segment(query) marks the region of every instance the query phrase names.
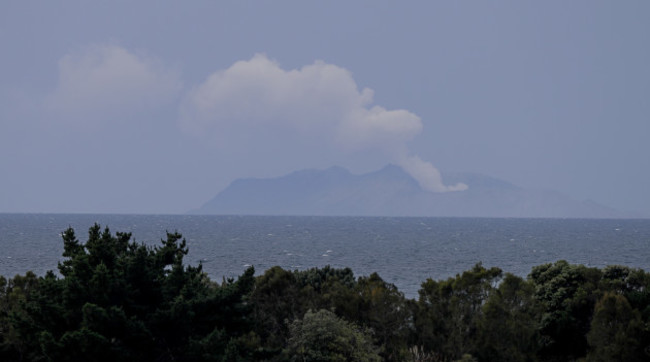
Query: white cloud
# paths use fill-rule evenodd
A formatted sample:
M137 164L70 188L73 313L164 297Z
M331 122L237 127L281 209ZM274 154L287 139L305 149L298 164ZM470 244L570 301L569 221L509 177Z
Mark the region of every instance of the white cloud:
M166 68L155 58L140 54L136 54L116 45L94 45L77 52L66 55L60 60L58 66L59 76L56 88L46 99L46 108L73 117L82 115L85 119L99 117L103 115L151 109L171 100L181 90L181 82L177 73Z
M293 168L304 167L295 155L310 155L344 166L358 153L371 153L387 162L397 162L415 177L426 189L439 192L456 190L444 186L436 169L418 158L401 157L407 142L423 130L421 119L415 114L406 110L389 110L373 104L373 91L367 88L359 89L350 72L343 68L320 61L292 70L285 70L261 53L249 60L236 62L228 68L214 73L187 94L180 111L181 126L187 131L211 141L225 153L237 154L246 151L250 156L246 162L258 162L265 157L280 156L286 165L292 163ZM429 179L437 173L437 178Z
M193 132L202 133L209 128L218 133L223 130L246 131L255 126L267 126L278 127L305 135L316 134L326 137L344 147L380 146L385 142L402 141L411 138L421 130L421 121L416 115L404 110L388 111L380 107L367 108L372 102L373 92L367 88L359 91L351 73L340 67L319 61L296 70L285 71L264 55L258 54L248 61L239 61L226 70L214 73L202 84L194 89L186 99L182 113L183 126Z

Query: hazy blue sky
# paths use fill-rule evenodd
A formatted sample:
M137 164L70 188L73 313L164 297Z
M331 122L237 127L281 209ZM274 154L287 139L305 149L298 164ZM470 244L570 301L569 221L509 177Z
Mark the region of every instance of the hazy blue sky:
M356 173L375 170L390 162L400 164L432 191L452 192L464 186L444 184L445 172L477 172L506 180L523 187L555 189L582 200L589 199L624 210L636 210L650 216L650 1L581 1L321 1L222 1L0 2L0 212L82 212L181 213L201 205L236 178L278 176L297 169L343 166Z

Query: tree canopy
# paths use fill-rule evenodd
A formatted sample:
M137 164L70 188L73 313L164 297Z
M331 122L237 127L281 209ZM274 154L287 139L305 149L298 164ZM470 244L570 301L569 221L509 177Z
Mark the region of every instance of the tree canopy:
M5 360L54 360L58 361L101 360L194 360L215 359L247 329L250 306L245 302L254 284L254 270L250 267L237 281L229 280L221 285L211 282L203 272L201 267L184 266L183 258L188 252L185 240L177 233L169 233L159 246L151 247L130 241L131 234L118 232L114 236L107 227L103 230L97 224L90 228L87 242L81 243L71 228L63 233L64 259L59 265L60 278L51 271L39 279L28 273L25 277L16 277L4 288L3 299L3 351Z
M241 276L218 283L209 279L200 267L183 264L189 248L179 232L168 233L155 247L132 241L130 233L114 233L96 224L89 229L86 242L79 241L72 227L62 233L64 252L57 271L38 276L31 272L9 278L0 275L0 361L105 361L126 360L159 361L317 361L321 360L396 361L551 361L580 359L641 361L650 359L650 273L621 265L597 269L560 261L534 267L526 279L498 269L477 264L471 269L446 280L427 280L422 283L418 299L410 299L377 274L355 277L353 270L328 267L289 271L275 266L256 276L253 267L244 270Z

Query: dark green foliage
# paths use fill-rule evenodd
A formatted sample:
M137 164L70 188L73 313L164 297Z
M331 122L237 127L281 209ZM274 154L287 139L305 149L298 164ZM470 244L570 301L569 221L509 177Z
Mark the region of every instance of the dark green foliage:
M373 338L376 344L382 346L381 355L385 361L400 360L408 351L408 342L412 330L409 325L411 316L407 301L394 285L385 282L376 274L356 279L349 268L337 269L327 266L321 269L313 268L308 270L290 272L277 267L271 268L258 278L255 289L250 299L254 307L255 331L260 336L266 351L272 354L280 352L288 343L290 322L301 318L309 310L331 310L339 317L373 331Z
M381 361L381 358L377 352L377 348L372 343L370 331L364 330L351 323L339 318L332 312L325 310L314 312L308 310L302 319L294 320L289 326L289 332L288 346L285 352L285 358L291 361L320 361L324 362L331 361L353 361L364 362Z
M591 348L587 356L588 361L644 361L649 357L643 352L644 342L648 342L647 335L639 311L632 308L624 296L608 292L596 304L590 330L586 337Z
M288 337L288 322L298 318L304 313L301 298L301 291L296 279L296 274L278 267L273 267L257 278L254 290L250 298L253 308L254 329L263 342L264 348L270 355L276 355L281 352Z
M18 275L13 278L8 280L0 276L0 353L0 357L5 356L5 359L17 359L28 358L30 354L29 347L30 341L38 338L37 331L31 330L34 332L24 337L19 334L19 322L27 319L23 306L27 305L30 300L30 296L36 292L40 286L37 276L33 272L28 272L23 276ZM24 323L28 329L31 325L28 323Z
M633 269L625 266L614 265L604 268L601 282L600 289L604 291L610 291L624 295L629 302L632 308L637 309L642 313L642 318L646 324L650 322L650 273L647 273L640 269Z
M413 331L411 327L412 318L410 307L404 296L395 285L388 283L381 279L378 274L374 273L367 277L360 277L355 288L359 299L357 318L349 318L372 330L374 339L378 345L383 347L381 354L384 360L391 361L403 360L409 346L409 339Z
M185 266L182 261L189 249L179 233L170 233L156 248L132 242L130 233L111 233L94 224L85 243L80 242L71 228L63 232L64 259L59 265L60 276L50 272L40 278L31 272L8 279L0 276L0 361L105 361L128 360L157 361L283 361L287 360L482 361L650 360L650 273L623 266L609 266L601 270L560 261L535 267L526 279L479 265L448 280L425 280L416 300L410 300L376 273L355 278L352 270L327 267L291 272L275 266L256 278L251 267L238 278L215 283L203 273L201 266Z
M37 279L31 274L13 279L3 308L10 309L3 321L3 353L7 360L108 360L203 360L206 352L216 358L224 355L229 342L250 331L250 305L245 301L254 285L254 269L249 269L236 281L229 281L220 286L210 281L200 267L183 266L183 258L188 252L185 240L177 233L168 233L161 246L151 247L130 242L131 235L126 233L111 234L109 229L95 225L89 229L88 242L78 242L73 229L66 230L63 234L65 260L59 264L60 279L52 273Z
M471 270L444 281L436 281L429 279L422 284L422 288L419 293L418 309L415 316L415 327L418 340L417 344L422 346L428 351L437 352L450 359L460 359L466 354L474 355L478 352L479 323L482 317L483 306L494 291L502 272L497 268L486 269L479 263Z
M251 302L254 307L254 313L256 326L255 330L261 337L268 349L278 352L283 348L288 337L288 323L303 316L310 309L339 309L349 315L356 315L354 286L355 282L351 269L333 269L328 266L321 269L314 268L304 271L286 271L278 267L274 267L268 270L257 279L254 290L251 296ZM348 309L352 306L352 311Z
M537 317L541 311L541 305L534 297L535 289L532 283L514 275L507 273L497 289L492 292L482 309L482 315L479 321L478 346L476 353L479 360L494 361L534 361L539 348L538 322Z
M542 305L543 311L540 319L541 347L540 353L543 358L549 360L557 360L576 359L587 354L587 342L585 337L590 327L590 322L595 303L599 298L601 293L597 288L602 275L600 270L579 265L572 265L564 261L559 261L553 264L547 264L534 267L529 277L536 287L536 298Z

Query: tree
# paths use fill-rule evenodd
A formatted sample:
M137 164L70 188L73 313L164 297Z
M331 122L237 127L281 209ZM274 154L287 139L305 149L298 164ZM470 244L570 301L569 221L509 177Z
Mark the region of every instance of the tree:
M289 335L289 322L302 318L308 309L316 310L323 309L334 310L336 314L342 317L351 319L357 317L359 313L359 298L354 289L356 282L350 268L336 269L329 266L301 271L287 271L277 266L271 268L257 278L253 292L250 299L254 309L255 331L260 337L265 350L269 355L278 354L285 348Z
M238 348L246 344L235 342L247 335L251 329L247 299L254 285L254 271L251 267L236 281L231 279L218 286L209 280L201 267L184 266L183 259L188 251L185 241L179 233L168 233L160 246L152 247L130 241L131 234L118 232L114 235L96 224L89 229L87 242L81 243L76 237L74 230L70 228L63 233L64 259L59 265L60 279L51 272L37 280L36 287L20 289L26 292L19 307L9 313L9 326L17 338L4 342L10 354L28 360L220 360L230 346L230 355L249 355L250 351Z
M476 354L479 360L498 361L533 361L539 349L538 316L541 311L539 302L534 298L535 289L532 283L512 274L507 273L497 289L492 293L483 307L482 315L479 320L478 347Z
M612 265L604 268L602 277L599 288L604 291L619 293L627 299L633 309L637 309L641 312L644 323L650 323L650 274L641 269L617 265Z
M372 339L368 331L361 329L354 324L339 318L332 312L325 310L314 312L308 310L303 319L294 320L289 327L290 335L286 352L286 357L293 361L381 361L377 347L372 344Z
M302 316L306 310L303 306L300 299L300 288L296 281L295 274L276 266L269 269L256 279L255 286L250 299L253 306L254 328L268 350L279 354L284 347L289 333L287 321L292 321Z
M546 264L534 267L528 278L536 287L535 298L542 304L543 312L539 317L541 347L540 354L543 359L552 360L560 360L575 359L585 356L588 348L586 335L590 327L590 320L593 313L594 306L599 297L599 291L598 286L603 272L596 268L588 268L582 265L572 265L562 259L553 264Z
M644 342L648 342L643 337L644 328L639 311L632 308L624 296L608 292L596 304L590 330L587 336L588 343L591 348L587 356L587 361L646 361L648 357L644 352Z
M22 308L30 299L30 296L35 293L40 286L39 279L33 272L29 271L24 276L18 275L8 280L0 275L0 360L4 359L8 360L13 359L18 360L26 358L30 355L29 344L27 340L36 338L33 335L22 337L13 322L20 317L24 317L24 312Z
M395 285L384 281L377 273L372 273L369 277L359 277L355 289L359 297L360 303L356 321L360 324L372 330L376 344L382 347L381 355L384 361L403 361L408 353L408 345L410 334L414 332L411 327L411 311L404 296Z
M429 279L423 283L419 292L418 309L414 317L415 321L416 334L418 338L417 345L421 345L428 351L442 354L445 358L452 359L462 358L464 354L475 354L477 349L477 334L483 305L493 291L502 273L499 268L486 269L479 262L472 269L445 281L436 281Z
M63 233L64 252L58 276L50 271L40 278L31 272L8 279L0 276L0 361L75 361L152 360L161 361L338 360L435 361L465 360L533 361L594 360L647 360L650 344L650 275L642 270L612 265L601 270L560 261L535 267L526 280L494 268L487 269L480 265L446 280L423 282L418 301L407 300L398 289L375 273L355 279L352 270L327 267L291 272L275 266L256 278L251 267L238 278L216 283L208 278L200 266L185 266L183 260L189 249L179 233L168 233L157 247L131 242L129 233L112 233L96 224L89 229L87 242L80 242L71 228Z

